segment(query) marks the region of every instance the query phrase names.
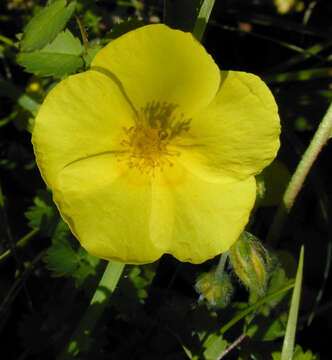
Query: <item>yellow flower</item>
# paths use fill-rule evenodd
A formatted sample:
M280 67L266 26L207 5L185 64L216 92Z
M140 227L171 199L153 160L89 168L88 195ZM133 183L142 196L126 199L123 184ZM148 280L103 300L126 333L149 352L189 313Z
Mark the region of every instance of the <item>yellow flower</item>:
M268 88L257 76L246 73L220 70L202 46L189 34L159 24L145 26L130 32L111 42L97 53L89 71L68 77L52 89L41 107L36 120L32 139L39 169L45 181L52 191L60 213L84 248L91 253L105 259L134 264L153 262L166 252L183 261L200 263L229 249L244 229L255 200L256 192L255 175L273 160L279 147L280 124L276 104Z

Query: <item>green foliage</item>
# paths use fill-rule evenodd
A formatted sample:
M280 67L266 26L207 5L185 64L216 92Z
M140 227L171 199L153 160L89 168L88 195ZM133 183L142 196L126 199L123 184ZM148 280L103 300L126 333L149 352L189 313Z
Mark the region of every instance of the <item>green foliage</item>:
M52 273L52 276L57 277L65 276L74 278L76 286L78 287L82 285L88 276L96 275L96 267L99 263L99 259L87 253L84 249L80 247L76 250L72 247L70 240L71 240L71 234L67 225L61 220L58 224L52 239L53 240L53 244L48 250L44 259L47 267Z
M22 51L31 51L39 49L54 39L59 32L63 30L74 11L76 5L75 1L67 4L67 0L58 0L43 9L35 16L34 16L25 29L20 44Z
M203 355L205 360L215 360L219 357L222 352L226 350L228 343L227 341L222 338L222 336L215 334L211 334L209 335L208 335L203 345L204 349Z
M43 190L38 190L36 195L33 200L34 205L30 206L26 212L25 211L25 215L28 220L28 224L31 228L40 230L43 235L48 236L52 236L58 224L59 220L59 215L57 210L52 200L52 196L50 192Z
M276 339L285 335L287 320L288 316L289 298L285 292L280 295L275 297L270 301L258 308L254 315L247 318L248 324L246 332L249 336L257 340L264 341L270 341ZM292 284L293 280L287 278L283 269L281 268L277 268L271 277L267 291L267 296L276 293L288 285Z
M62 77L73 73L83 67L83 60L81 56L83 52L83 49L79 39L73 36L69 30L59 33L52 43L49 44L39 51L28 53L20 53L17 60L20 65L24 66L26 71L37 74L41 76L47 76Z
M78 358L83 359L177 359L216 360L228 349L225 359L252 360L280 360L282 339L285 335L296 268L295 251L301 243L306 243L310 260L304 262L305 272L300 323L292 331L298 342L322 351L321 358L329 358L330 350L321 345L325 336L314 337L315 329L328 334L330 286L322 296L323 271L327 286L331 279L326 243L330 241L328 232L330 191L323 186L331 183L329 147L325 147L321 158L305 186L276 247L279 262L274 261L262 298L236 282L234 270L226 266L227 279L234 289L230 303L217 307L200 300L206 294L214 303L220 292L211 275L216 264L216 258L202 265L180 264L168 255L155 264L126 266L118 284L116 266L107 274L111 276L98 287L105 264L81 248L60 216L49 191L42 189L42 180L36 168L30 138L35 116L48 91L62 78L88 69L92 60L101 47L131 30L160 19L175 28L192 31L203 0L110 1L69 0L29 1L8 0L0 3L0 166L1 173L0 218L0 325L3 353L14 359L56 359L88 307L92 312L91 322L100 315L93 331L85 331ZM260 237L263 243L292 172L332 98L329 48L331 44L329 28L332 5L328 2L320 2L313 10L311 2L303 2L304 10L296 8L284 15L278 15L275 0L235 0L215 3L205 37L208 50L221 68L234 69L261 74L276 97L283 125L282 147L278 159L257 176L258 199L247 230ZM292 360L318 360L320 356L297 345ZM195 292L195 280L203 278L210 273L200 293ZM314 317L313 327L309 327L307 319L317 313L317 309L324 315ZM204 21L197 25L206 25L210 10L205 7ZM322 308L313 306L314 299L322 303ZM245 339L232 348L242 334ZM253 269L259 265L258 261L250 264ZM88 306L94 293L93 306ZM79 19L86 34L78 25ZM24 30L20 26L29 23Z
M29 226L34 229L38 229L41 235L51 237L52 241L52 245L47 251L44 260L48 269L52 272L52 276L57 277L65 276L73 278L77 287L81 286L88 276L96 275L96 268L99 263L99 259L89 254L81 247L73 248L74 239L66 223L61 219L57 210L52 200L51 194L47 191L43 190L39 190L34 200L34 205L30 206L25 213Z
M319 360L319 359L318 355L314 355L310 350L304 351L300 345L296 345L292 360ZM273 352L272 355L272 359L275 360L281 360L281 353L279 352Z

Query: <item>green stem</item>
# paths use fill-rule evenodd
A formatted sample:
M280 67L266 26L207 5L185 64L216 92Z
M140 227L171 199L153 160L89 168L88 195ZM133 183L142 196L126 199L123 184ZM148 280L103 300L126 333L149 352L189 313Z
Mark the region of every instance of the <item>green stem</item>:
M211 13L215 2L215 0L204 0L204 1L200 9L196 22L193 30L193 34L197 40L201 42L208 22Z
M243 318L255 310L260 306L264 304L273 300L289 290L290 289L294 287L294 283L290 283L292 284L287 285L283 288L263 298L252 305L243 310L236 315L227 323L220 329L220 334L223 334L234 325Z
M125 266L124 264L113 262L109 262L103 275L93 296L89 306L77 327L70 340L69 343L56 360L66 360L73 359L76 355L82 351L87 351L89 348L89 338L99 319L103 313L106 307L109 303L110 298L118 283Z
M224 271L227 259L228 259L228 255L229 255L228 251L223 253L220 256L219 262L216 269L215 274L215 276L221 279L224 273Z
M79 27L83 43L85 51L86 52L88 51L89 45L87 34L83 23L79 16L76 14L75 13L75 18Z
M16 48L17 50L18 46L19 45L16 45L14 41L0 34L0 41L8 45Z
M305 152L294 173L290 181L284 194L282 202L278 209L268 234L267 241L270 246L275 246L280 234L282 226L287 215L290 211L301 188L313 164L317 158L319 153L331 135L332 127L332 103L331 103L315 134L314 135L309 146Z
M38 233L39 229L34 229L31 231L17 242L15 245L17 247L21 247L25 245L32 237ZM11 249L8 249L8 250L1 254L0 257L0 262L2 261L12 254L12 253Z

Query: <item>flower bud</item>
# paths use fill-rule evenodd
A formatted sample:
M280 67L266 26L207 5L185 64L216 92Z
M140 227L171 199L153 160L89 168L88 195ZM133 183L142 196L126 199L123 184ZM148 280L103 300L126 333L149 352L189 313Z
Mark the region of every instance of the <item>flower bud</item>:
M216 269L214 269L209 272L202 273L198 278L196 282L195 287L196 291L200 294L199 301L203 301L205 299L208 303L210 305L214 307L225 307L229 303L233 290L233 286L230 277L227 273L223 272L222 274L216 273Z
M232 266L236 274L252 293L255 293L260 296L264 296L269 276L269 271L271 263L271 259L267 251L255 236L247 232L243 232L235 244L230 249L229 253Z

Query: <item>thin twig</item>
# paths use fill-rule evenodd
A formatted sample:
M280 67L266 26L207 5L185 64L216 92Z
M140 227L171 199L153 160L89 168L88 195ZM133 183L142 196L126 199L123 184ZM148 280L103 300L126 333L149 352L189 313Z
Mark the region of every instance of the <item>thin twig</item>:
M237 346L244 340L247 335L248 334L244 333L236 339L219 357L215 360L220 360L226 356L231 350Z
M89 44L87 34L83 23L79 16L76 14L75 13L75 18L79 27L83 43L85 51L87 51L89 47Z

